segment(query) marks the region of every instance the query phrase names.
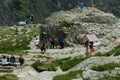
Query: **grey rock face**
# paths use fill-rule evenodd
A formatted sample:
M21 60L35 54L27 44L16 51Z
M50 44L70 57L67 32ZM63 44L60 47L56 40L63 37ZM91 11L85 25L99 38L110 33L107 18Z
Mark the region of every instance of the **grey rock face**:
M37 1L31 0L28 1L24 0L18 0L18 4L14 4L13 1L15 0L3 0L2 2L1 0L0 6L1 10L0 8L0 21L4 23L2 24L14 24L18 22L18 21L25 20L30 14L34 14L34 22L36 23L43 22L44 18L50 15L54 12L61 10L66 10L71 9L79 5L80 2L82 2L86 4L84 5L88 7L91 6L97 7L97 8L106 12L112 13L117 16L120 16L120 1L118 0L73 0L75 1L71 0L44 0L46 1L36 0Z
M91 70L86 70L88 71L84 71L83 74L83 78L89 80L98 80L99 78L108 77L112 76L113 75L103 72L99 72Z
M104 47L105 46L109 44L108 43L115 40L115 37L113 36L120 36L116 33L115 33L116 31L119 32L119 28L117 23L118 23L119 20L113 15L112 14L103 12L97 9L92 7L87 7L89 8L84 8L81 10L80 8L76 8L72 9L69 11L60 11L55 13L50 16L51 17L46 18L46 23L48 24L47 27L43 26L42 25L41 30L47 32L48 36L52 35L52 34L56 35L57 38L58 34L58 30L60 29L66 34L65 37L65 41L66 45L74 46L74 44L81 44L82 42L82 36L83 38L84 34L89 33L95 33L102 43ZM59 26L60 22L64 22L65 20L68 23L73 23L73 25L67 26Z
M84 8L81 10L80 8L76 8L72 9L69 11L60 11L55 13L50 16L51 17L46 18L46 22L52 24L56 24L60 22L61 21L76 22L80 23L81 22L85 22L100 23L106 23L104 24L109 23L107 24L111 23L115 23L117 20L117 18L113 15L109 13L105 13L95 8L91 7L86 7L88 8Z

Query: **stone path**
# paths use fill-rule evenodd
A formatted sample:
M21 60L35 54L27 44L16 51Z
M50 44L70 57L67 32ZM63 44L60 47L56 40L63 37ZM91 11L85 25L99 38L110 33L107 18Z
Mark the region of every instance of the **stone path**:
M42 55L48 56L52 58L63 59L61 58L72 57L86 55L84 54L85 52L85 47L81 46L77 46L75 47L66 47L63 49L48 49L46 50L46 54L44 54ZM34 38L30 43L29 47L32 49L28 50L29 53L39 53L42 51L39 49L37 49L34 43L34 39L35 40ZM30 54L33 55L37 55L35 54ZM39 55L41 54L36 54Z

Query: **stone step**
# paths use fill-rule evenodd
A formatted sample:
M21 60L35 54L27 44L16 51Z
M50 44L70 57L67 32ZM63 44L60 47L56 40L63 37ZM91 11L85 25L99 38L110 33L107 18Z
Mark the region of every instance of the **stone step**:
M1 69L0 67L0 72L13 72L13 69Z
M16 67L12 66L0 66L0 69L14 69Z

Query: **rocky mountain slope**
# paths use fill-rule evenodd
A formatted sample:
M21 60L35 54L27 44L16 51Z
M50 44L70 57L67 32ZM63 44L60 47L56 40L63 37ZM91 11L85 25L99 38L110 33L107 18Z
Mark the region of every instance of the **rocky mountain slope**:
M12 73L10 74L14 74L21 80L56 80L54 79L58 74L58 76L57 80L63 80L63 77L59 77L59 75L62 76L60 75L66 76L69 72L78 70L80 71L82 70L81 75L80 73L75 74L72 80L99 80L103 80L100 78L105 78L105 79L105 80L109 80L110 79L106 79L107 78L112 76L113 77L119 78L114 80L120 80L120 64L119 66L120 60L120 52L119 54L120 49L119 47L115 48L116 49L111 51L110 51L113 47L120 45L120 20L113 15L114 14L106 13L96 8L90 7L85 8L81 9L77 7L68 11L60 11L53 14L50 17L46 18L46 24L44 25L38 25L40 24L32 25L26 25L21 27L19 26L14 26L9 28L7 30L11 30L10 28L14 29L13 30L17 30L16 28L18 28L18 32L21 34L27 35L24 33L27 33L26 30L30 31L30 32L36 32L36 30L32 31L29 28L41 27L41 31L45 31L47 33L48 37L52 34L54 34L57 38L57 33L59 29L64 31L66 35L65 40L66 44L70 45L70 46L63 49L47 49L47 52L44 54L40 54L40 49L30 48L32 49L26 52L26 51L24 52L28 54L23 55L25 59L25 65L15 68L14 68ZM102 44L96 47L95 48L96 52L90 55L93 57L85 57L85 47L82 45L78 45L74 47L70 47L72 45L73 46L81 42L79 42L85 33L89 33L87 32L94 32L97 36ZM38 62L38 63L35 67L43 70L46 70L42 72L38 72L31 66L34 62ZM98 69L102 70L101 67L107 67L107 68L112 66L112 69L106 69L102 71L93 70L92 67L97 67L98 65ZM7 36L2 36L6 38L7 38L12 35L18 36L20 34L16 35L15 33ZM65 71L60 70L62 69L61 65L66 68L66 67L69 68ZM34 42L35 41L31 41L31 43L29 46L35 47ZM53 67L57 69L56 71L48 71ZM100 52L97 56L93 54L97 54L98 51ZM5 73L0 73L0 75L7 74ZM22 37L17 41L21 41ZM39 66L39 62L43 63L41 64ZM84 57L86 58L81 60L81 58L85 58ZM64 79L67 80L71 80L71 79ZM33 33L28 33L30 34L32 35ZM111 52L107 52L107 50L108 50ZM78 60L77 64L73 64L77 62ZM110 64L108 66L107 62L108 63ZM107 64L107 66L105 65L103 64ZM18 53L17 55L14 56L18 56ZM69 77L73 76L71 75L72 76L67 76ZM9 32L8 31L4 31L7 32ZM28 37L29 38L29 36L24 37ZM15 42L15 41L16 40L12 41ZM116 64L116 65L113 64L117 63ZM23 39L26 40L28 39ZM8 41L9 42L12 40ZM4 54L0 55L1 56ZM114 55L117 54L116 56ZM58 65L57 63L58 60ZM32 36L30 38L31 39Z
M117 78L115 80L119 80L119 75L120 75L120 65L119 64L120 63L120 54L119 54L119 51L120 50L118 46L118 50L117 53L118 55L116 56L113 55L116 54L116 53L114 53L115 50L111 51L112 52L112 55L108 56L106 55L101 56L100 55L93 55L98 53L96 53L97 51L100 51L102 54L107 54L103 52L106 51L106 48L105 47L108 47L109 50L109 45L107 45L104 47L104 45L103 46L97 46L100 47L99 49L96 48L96 52L92 54L91 57L85 57L85 47L83 45L80 45L75 47L66 47L64 49L47 49L47 52L45 54L40 54L40 49L34 49L34 48L31 48L31 50L27 51L28 54L23 55L25 59L25 65L16 68L16 67L13 69L13 72L11 72L10 74L13 74L16 75L19 78L19 80L56 80L55 77L58 76L57 78L57 80L63 80L63 76L65 76L66 77L67 74L69 74L71 71L73 74L71 76L75 76L71 78L70 76L68 75L68 78L70 77L70 79L64 79L64 80L102 80L101 78L105 78L103 80L110 80L110 79L105 79L110 77L110 78L113 77ZM83 9L82 12L81 12L81 9L78 8L73 9L71 11L63 11L63 13L66 13L66 17L67 15L72 14L73 16L77 14L77 16L82 14L82 15L84 14L84 16L82 16L84 20L84 17L86 17L87 16L89 18L89 17L94 17L92 18L93 19L92 21L94 22L86 22L86 21L82 21L81 19L82 19L80 16L77 20L78 20L78 22L76 22L76 18L71 21L74 21L75 20L76 24L71 26L68 26L67 29L65 27L62 27L64 30L67 30L68 28L71 28L69 30L72 30L73 26L78 25L76 26L77 27L76 30L74 32L76 34L75 32L77 32L77 29L79 33L79 29L82 25L83 27L88 27L86 29L88 29L88 31L94 31L97 34L97 36L99 36L99 38L102 38L103 40L107 40L112 41L108 43L107 44L113 43L112 40L113 39L114 42L116 40L116 38L114 39L115 36L119 38L119 44L120 44L119 31L120 29L119 29L120 23L119 20L115 16L111 14L107 14L95 8L91 8L91 7L87 8L87 10L86 10L86 8ZM35 68L33 68L33 66L31 66L34 62L36 62L37 60L38 64L36 65L36 68L42 69L46 71L38 72L35 70ZM47 30L47 28L44 28L46 31L49 31L50 28L49 27L51 26L54 27L55 26L56 27L56 25L53 26L49 24L45 25L33 25L34 28L35 26L37 27L38 26L48 27L48 30ZM98 69L103 70L101 69L101 66L106 68L107 67L108 69L105 69L105 71L97 71L97 70L93 70L92 67L98 66ZM64 71L62 69L61 65L64 65L64 67L69 67L68 70ZM51 69L51 67L55 67L57 69L56 71L49 71L49 67ZM105 20L107 20L107 21L101 20L97 15L99 15L100 17L102 17L102 15L105 17ZM77 12L74 13L74 15L72 14L72 11L76 10L77 9L77 11L80 10L81 13L78 12L79 14L77 14ZM31 41L32 42L32 45L29 46L33 46L34 45L35 48L34 41ZM55 63L57 60L60 61L58 65ZM27 25L22 27L29 27L30 28L32 26ZM4 73L2 72L0 73L0 75L3 75L8 73ZM43 63L45 66L43 66L41 64L39 65L39 62ZM81 74L75 71L78 70L78 71L81 71L82 70ZM49 21L52 21L54 18L51 17L51 20L48 20L49 18L47 20ZM86 12L85 11L89 11L87 13L90 12L88 15L86 15ZM90 13L93 14L92 12L95 12L94 15L89 15ZM104 35L100 35L101 31L102 33L106 33ZM85 57L85 59L81 59L79 61L78 60L79 58L84 58ZM110 20L109 17L113 18L114 20ZM66 39L70 39L71 38L72 39L72 37L68 37ZM49 65L49 66L47 66L47 69L44 69L46 67L46 65ZM77 64L74 64L77 61L79 62ZM111 67L112 64L112 69L111 68L109 69L108 67ZM114 32L115 36L110 36L113 35ZM60 13L58 12L61 15L63 14L60 12ZM57 20L61 20L61 19L57 19L55 18ZM18 55L15 55L16 57L18 57ZM114 65L114 63L116 63L117 65ZM63 75L62 77L59 77L59 76ZM71 20L71 17L69 17L70 20ZM109 20L111 24L109 24ZM101 23L101 22L105 22L105 23ZM69 36L70 34L72 35L71 33L69 33ZM73 65L72 67L69 67L70 66ZM98 20L98 21L95 21L95 20ZM55 29L55 28L52 28L52 29ZM101 43L104 44L104 42ZM52 66L52 63L54 66ZM111 79L111 80L114 80L114 79ZM98 18L95 17L97 16ZM67 14L66 12L68 12ZM59 18L60 16L58 16ZM57 65L57 67L55 65ZM102 14L102 15L99 14ZM57 24L57 23L54 23ZM107 37L108 34L108 37ZM100 65L100 68L99 68ZM68 17L67 18L68 19ZM28 30L28 28L27 29ZM106 65L107 64L107 66Z
M99 39L102 44L103 45L107 45L112 43L110 42L116 40L119 36L120 32L119 34L119 19L117 19L113 14L102 12L104 11L99 10L96 8L91 7L85 8L82 9L82 11L79 7L77 8L72 9L69 11L60 11L52 14L50 17L46 18L46 24L48 25L44 26L41 26L41 29L42 31L47 33L49 38L50 35L55 35L57 38L59 30L62 30L65 34L66 36L65 41L67 45L69 45L78 44L82 42L82 40L81 40L84 35L84 34L89 33L95 33Z
M61 10L67 10L75 7L79 5L80 2L86 3L84 4L88 7L89 6L94 6L98 8L99 9L103 10L103 11L115 14L117 16L119 16L120 12L120 1L118 0L73 0L75 1L71 0L1 0L0 5L0 21L1 25L6 24L10 25L10 24L14 25L12 24L17 24L19 20L20 21L24 21L30 14L34 14L34 22L36 23L43 22L45 18L52 14L54 12Z

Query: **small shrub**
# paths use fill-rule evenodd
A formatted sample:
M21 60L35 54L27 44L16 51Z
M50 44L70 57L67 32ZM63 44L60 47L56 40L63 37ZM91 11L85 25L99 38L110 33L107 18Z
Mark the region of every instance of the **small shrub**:
M99 71L104 71L114 69L116 67L120 67L120 64L112 62L111 63L103 64L105 65L96 66L92 67L92 70Z
M61 21L60 23L59 21L59 25L62 27L69 27L74 25L74 23L65 21Z
M35 70L39 72L46 71L55 71L57 69L55 67L49 64L46 64L38 61L34 63L33 62L32 66Z

